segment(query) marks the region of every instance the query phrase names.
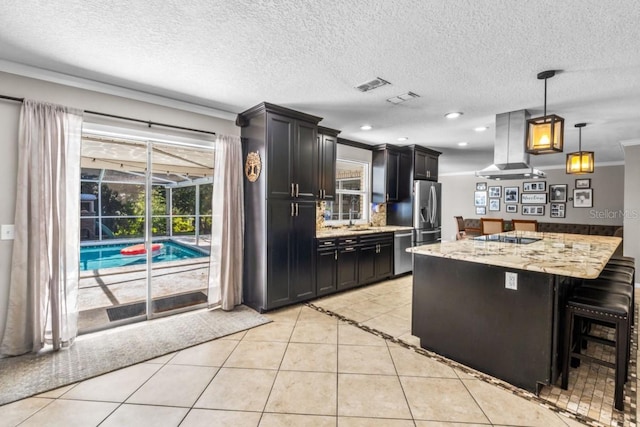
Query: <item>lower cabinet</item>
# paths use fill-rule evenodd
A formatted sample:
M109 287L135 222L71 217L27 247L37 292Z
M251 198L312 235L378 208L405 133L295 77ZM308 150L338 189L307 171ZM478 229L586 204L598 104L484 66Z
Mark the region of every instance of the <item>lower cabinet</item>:
M317 239L316 272L317 296L326 295L331 293L382 280L392 276L393 268L393 234L389 233L346 237L330 239Z

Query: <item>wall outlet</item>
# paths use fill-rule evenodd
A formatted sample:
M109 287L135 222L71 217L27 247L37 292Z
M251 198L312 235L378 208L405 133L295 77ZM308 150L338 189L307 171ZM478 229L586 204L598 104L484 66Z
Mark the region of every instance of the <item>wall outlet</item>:
M505 272L505 287L506 289L517 290L517 283L518 275L517 273L509 272Z
M0 227L0 240L13 240L15 235L15 229L13 224L2 224Z

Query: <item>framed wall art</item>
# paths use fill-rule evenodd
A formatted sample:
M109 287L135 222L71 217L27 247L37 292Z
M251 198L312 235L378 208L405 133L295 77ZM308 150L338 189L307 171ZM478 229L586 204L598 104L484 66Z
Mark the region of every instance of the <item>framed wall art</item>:
M526 205L528 206L522 206L522 215L525 215L540 216L544 215L544 206L532 206Z
M502 187L500 186L489 186L488 189L488 197L493 198L500 198L501 196L501 191Z
M550 217L553 218L565 218L566 214L565 207L565 203L551 203L550 206Z
M476 215L486 215L486 207L482 206L483 207L477 207L479 206L475 207L475 211Z
M546 181L535 181L533 182L524 182L523 185L523 192L539 192L546 191Z
M590 188L591 186L590 181L591 183L591 179L589 178L582 178L580 179L576 179L575 184L575 188Z
M498 198L490 198L489 201L489 211L500 211L500 199Z
M487 192L485 191L475 191L474 194L474 205L477 206L486 206L487 200Z
M573 190L573 208L593 208L593 189L589 188L577 188Z
M487 183L485 182L479 182L477 183L476 184L476 191L486 191L487 189Z
M508 204L510 205L505 205L506 212L509 213L517 213L517 209L518 205L516 204Z
M549 186L549 202L553 203L566 202L567 200L567 184L555 184Z
M505 204L514 203L518 203L519 199L519 187L505 187L504 190L504 202Z
M524 204L546 204L547 202L547 193L524 193L522 194L521 195L521 203Z

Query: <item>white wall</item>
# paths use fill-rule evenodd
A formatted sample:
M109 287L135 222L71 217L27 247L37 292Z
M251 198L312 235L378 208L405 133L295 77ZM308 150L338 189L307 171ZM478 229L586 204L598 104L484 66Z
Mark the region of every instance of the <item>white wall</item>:
M624 227L624 247L623 254L640 260L640 230L640 169L638 166L625 168L625 182L626 184L624 194L625 210ZM640 141L633 145L624 145L625 161L630 165L636 165L640 164Z
M558 222L588 224L615 225L623 225L623 218L620 213L625 210L624 184L631 181L625 180L625 169L623 165L605 166L598 166L597 161L594 174L580 175L567 175L563 169L552 169L544 170L548 177L544 180L547 186L547 195L549 185L560 184L568 184L568 198L572 198L576 178L590 178L593 191L593 208L573 208L572 202L568 200L565 207L566 213L566 218L550 218L549 212L550 206L548 202L545 206L545 214L541 216L525 216L521 214L522 204L518 203L518 213L506 213L503 194L500 201L500 211L487 211L485 215L475 215L474 199L475 183L480 182L487 182L487 186L493 186L498 185L504 187L518 186L522 195L522 183L527 180L496 181L480 179L472 175L448 175L440 176L438 181L442 183L442 219L443 225L442 236L443 240L452 240L457 230L457 226L453 216L461 215L465 218L495 217L507 220L516 219L535 219L541 222Z
M240 129L231 121L205 115L116 96L20 76L12 74L0 72L0 94L14 97L31 99L59 104L84 110L88 110L203 130L230 135L240 135ZM17 144L20 103L0 99L0 198L0 224L14 224L14 219L18 149ZM10 278L10 268L12 249L12 241L0 240L0 341L4 330ZM87 115L88 120L96 120L96 116Z

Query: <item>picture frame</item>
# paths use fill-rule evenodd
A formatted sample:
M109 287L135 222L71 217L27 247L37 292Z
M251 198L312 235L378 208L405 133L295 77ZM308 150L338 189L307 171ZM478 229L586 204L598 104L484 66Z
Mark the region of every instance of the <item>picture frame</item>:
M546 181L535 181L531 182L523 182L523 192L541 192L546 191Z
M500 211L500 199L498 198L490 198L489 201L489 211Z
M505 204L514 203L518 203L519 199L519 187L505 187L504 190L504 202Z
M563 203L567 201L567 192L568 184L555 184L549 186L549 203L558 203L562 202Z
M478 215L486 215L486 207L482 206L482 207L477 206L475 209L475 214Z
M575 187L576 189L589 188L591 187L591 179L589 178L580 178L575 180Z
M506 212L509 213L517 213L517 209L518 205L516 204L507 204L509 205L505 205Z
M566 210L565 203L551 203L550 206L550 218L565 218L566 214Z
M521 195L521 203L524 204L546 204L547 202L547 193L524 193L522 194Z
M477 182L476 185L476 191L486 191L487 189L487 183L485 182Z
M543 205L530 205L524 206L523 204L522 209L522 215L535 216L543 216L544 214L544 210L545 206Z
M475 191L474 194L474 206L486 206L487 202L487 192L485 191Z
M589 188L577 188L573 190L573 208L593 208L593 189Z
M488 189L488 197L491 198L500 198L501 196L501 191L502 187L500 186L489 186Z

